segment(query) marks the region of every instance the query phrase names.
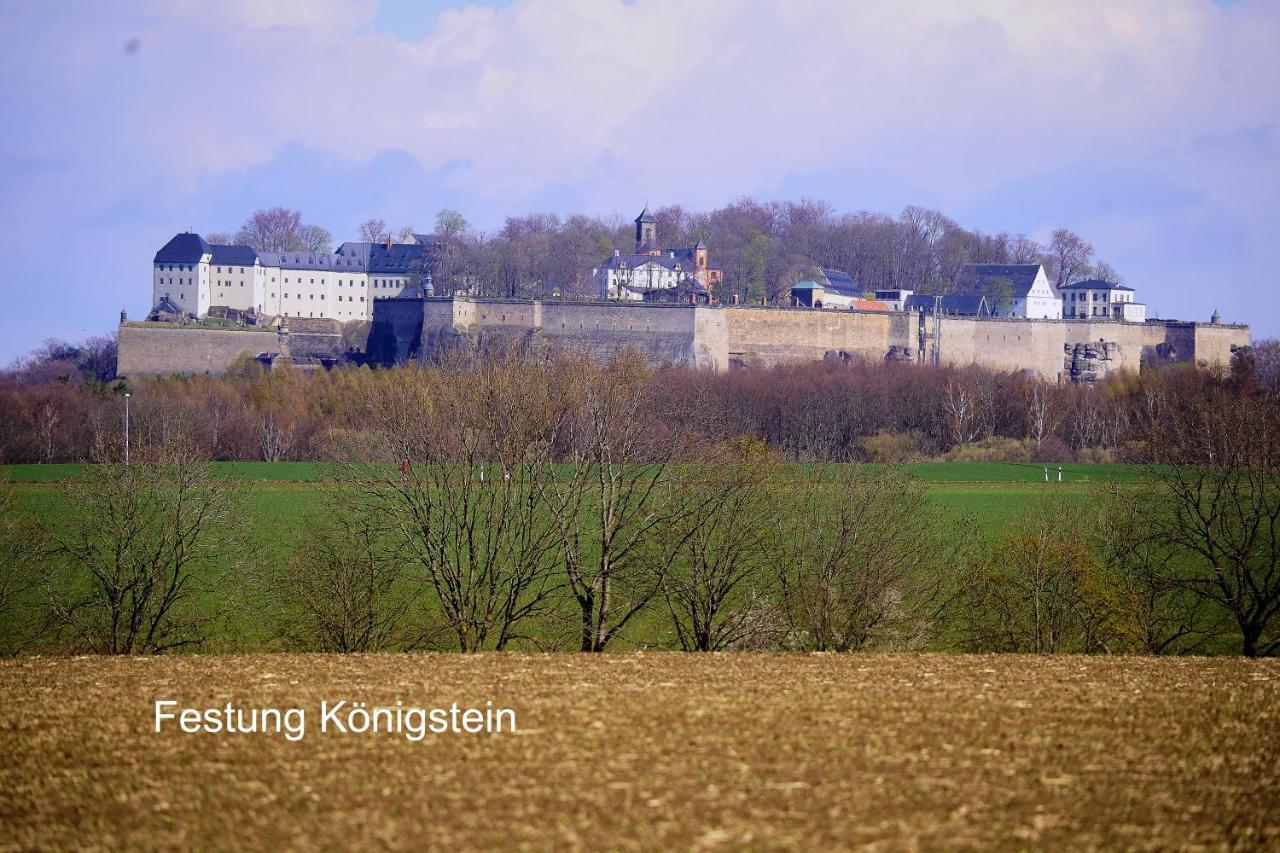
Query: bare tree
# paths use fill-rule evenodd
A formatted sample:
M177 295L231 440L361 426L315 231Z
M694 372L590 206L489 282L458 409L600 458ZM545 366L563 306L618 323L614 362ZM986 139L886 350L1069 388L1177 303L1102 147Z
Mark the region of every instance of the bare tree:
M549 480L546 494L559 536L560 555L566 580L580 611L581 651L601 652L661 590L665 573L644 558L660 536L671 549L670 529L686 508L679 493L670 488L670 464L680 439L655 432L653 386L648 368L635 352L617 356L604 368L583 357L571 362L574 385L580 397L579 410L570 424L568 463L559 476Z
M1178 580L1184 587L1229 612L1239 631L1243 656L1269 655L1280 649L1280 535L1280 399L1266 390L1238 393L1207 378L1198 393L1183 387L1167 397L1157 416L1145 424L1143 436L1149 463L1144 470L1163 500L1149 504L1143 524L1177 548L1189 564Z
M446 208L439 211L436 218L435 229L436 234L445 237L460 237L467 233L470 227L466 219L458 211Z
M354 499L344 482L327 492L324 512L305 531L283 570L273 565L266 585L277 592L287 615L284 631L290 641L301 648L345 653L374 651L411 645L407 628L411 597L406 587L407 552L399 532L389 525L385 516L364 502Z
M456 359L441 372L449 377L425 394L436 418L425 424L412 392L390 415L388 441L402 461L390 472L369 474L367 468L355 468L357 482L393 525L422 581L431 592L459 651L502 650L528 636L523 633L527 623L545 614L555 593L560 542L557 525L542 503L548 480L554 477L551 454L564 418L557 385L548 384L546 375L513 352L464 368Z
M263 461L276 462L285 461L293 447L293 433L286 421L273 411L267 411L260 420L259 435L259 443Z
M216 615L201 605L200 596L208 591L207 583L234 551L229 522L232 504L227 486L214 478L208 466L186 447L176 447L149 459L135 457L131 464L106 463L90 466L82 478L63 483L62 491L68 506L67 524L47 529L60 576L50 602L54 621L73 646L102 654L154 654L203 643L205 627Z
M1027 511L1014 529L1000 540L992 553L965 572L960 583L961 615L967 644L970 650L1048 653L1103 650L1110 636L1105 627L1106 614L1089 597L1098 573L1084 533L1088 523L1073 524L1072 519L1081 514L1069 504L1054 501Z
M1032 379L1028 384L1026 399L1026 414L1027 434L1036 441L1036 448L1041 448L1046 438L1056 433L1064 415L1057 387L1037 379Z
M43 588L47 575L46 561L47 537L32 515L19 509L16 491L7 481L0 480L0 627L0 651L9 652L16 651L32 639L23 632L18 613L31 603L27 599Z
M670 540L678 545L674 550L656 549L664 563L656 567L663 577L662 592L680 644L685 650L716 651L737 648L754 648L771 643L778 630L779 615L776 601L777 529L774 516L779 488L773 463L760 450L747 459L709 459L683 471L677 488L685 492L689 512L674 521Z
M235 242L242 245L248 245L260 252L277 252L303 250L301 212L283 207L273 207L256 211L249 217L236 235Z
M1090 497L1090 503L1096 510L1089 532L1108 590L1106 597L1112 610L1111 621L1119 639L1130 649L1147 655L1195 652L1222 632L1221 617L1216 615L1207 600L1194 594L1181 580L1177 546L1145 524L1144 518L1159 510L1163 497L1157 489L1112 486Z
M315 225L303 225L298 233L302 249L312 252L328 253L332 251L333 238L331 233L322 227Z
M1087 278L1092 272L1091 263L1094 252L1093 246L1066 228L1053 231L1050 247L1051 269L1048 274L1054 279L1055 286L1060 289L1073 282Z
M214 232L209 234L205 238L207 243L214 245L232 245L234 241L234 237L230 233L222 232Z
M952 445L962 445L974 441L980 436L982 429L978 402L975 390L962 381L950 381L946 384L943 409Z
M388 227L385 221L379 218L371 218L360 225L358 230L360 241L368 243L375 243L384 242L389 235Z
M794 485L795 503L786 512L785 548L778 563L784 608L794 646L813 651L850 651L864 648L875 639L893 633L906 637L916 632L924 611L917 608L927 567L940 562L941 553L931 523L923 489L897 470L851 465L830 472L817 468Z

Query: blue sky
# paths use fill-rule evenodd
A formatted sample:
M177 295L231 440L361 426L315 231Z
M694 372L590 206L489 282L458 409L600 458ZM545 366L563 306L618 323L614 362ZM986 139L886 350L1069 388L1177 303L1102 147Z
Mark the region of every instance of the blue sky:
M842 210L898 211L909 203L936 207L969 227L1044 235L1064 225L1088 238L1159 316L1204 320L1217 307L1227 320L1250 322L1257 336L1280 336L1274 257L1280 234L1280 2L1169 0L965 3L796 0L520 0L484 3L353 0L225 0L214 15L200 0L53 4L7 0L0 24L6 50L0 57L0 225L9 245L0 268L0 361L6 362L46 339L110 332L122 307L137 318L148 309L151 256L177 230L232 231L256 207L287 204L344 240L370 215L426 229L442 206L460 209L481 229L496 229L505 215L539 210L632 216L643 203L709 208L748 194L766 198L823 198Z

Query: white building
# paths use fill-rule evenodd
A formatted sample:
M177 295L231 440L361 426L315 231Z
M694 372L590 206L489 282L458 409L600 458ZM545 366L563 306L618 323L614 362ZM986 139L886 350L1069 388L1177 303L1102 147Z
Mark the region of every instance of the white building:
M627 254L618 251L590 272L599 298L635 301L676 298L689 294L702 301L709 300L713 288L722 282L722 271L709 261L708 247L701 241L689 248L659 248L656 218L645 208L635 221L635 252Z
M1063 300L1050 283L1042 264L973 264L966 269L967 288L985 295L988 306L995 317L1013 317L1035 319L1060 319L1063 315ZM1006 281L1009 286L1009 295L1001 297L997 292Z
M1090 279L1066 285L1062 290L1064 301L1064 318L1103 318L1118 319L1131 322L1146 322L1146 304L1134 302L1134 291L1129 287L1097 279Z
M188 232L176 235L156 254L153 263L153 304L198 317L207 316L211 309L224 308L271 317L325 318L346 321L371 319L374 299L422 295L431 293L431 270L439 240L429 235L413 235L414 243L343 243L336 252L257 252L249 246L224 246L208 244L200 235Z
M883 302L895 311L901 311L906 310L907 303L914 293L913 290L898 288L893 289L879 290L874 291L876 300Z

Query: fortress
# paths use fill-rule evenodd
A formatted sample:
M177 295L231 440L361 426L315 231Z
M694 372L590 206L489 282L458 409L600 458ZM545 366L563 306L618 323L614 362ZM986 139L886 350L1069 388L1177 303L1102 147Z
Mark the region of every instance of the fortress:
M1026 371L1054 381L1091 382L1115 371L1162 363L1229 364L1234 350L1251 345L1248 326L1166 320L1145 320L1145 308L1127 287L1094 279L1054 289L1040 264L971 265L975 278L1004 284L1004 295L920 296L908 291L877 291L871 301L845 272L820 269L822 280L793 285L790 307L717 303L715 292L723 277L704 244L675 249L658 247L656 221L646 210L636 220L636 252L614 254L592 272L599 300L481 298L462 295L433 297L432 280L443 238L413 234L402 243L345 243L335 252L258 252L247 246L217 246L192 233L177 234L153 258L153 321L120 324L118 372L124 377L176 373L221 373L245 355L269 365L282 358L297 366L327 366L344 361L388 366L412 360L434 360L453 348L480 349L516 338L538 347L578 349L602 358L629 347L656 364L684 364L717 371L748 365L771 365L791 360L862 359L952 365L976 364L1003 371Z
M1137 370L1141 363L1189 362L1227 365L1235 348L1249 345L1248 326L1172 321L1129 322L1105 318L1059 320L938 316L912 311L890 312L829 311L798 308L478 299L455 297L381 300L376 306L367 348L370 362L386 365L417 359L434 359L451 347L483 347L489 342L519 337L538 344L579 349L602 358L620 348L634 348L655 364L672 363L717 370L753 364L768 365L787 361L856 358L959 365L975 363L999 370L1033 372L1047 379L1088 382L1114 370Z
M622 348L634 348L654 364L684 364L718 371L746 365L770 365L792 360L863 359L958 365L977 364L999 370L1032 372L1052 381L1091 381L1117 370L1138 370L1140 365L1181 362L1226 366L1236 348L1250 346L1248 326L1159 320L1136 323L1104 318L1066 319L983 318L926 314L914 311L870 312L768 307L602 301L503 300L458 297L380 298L375 304L363 360L385 366L416 359L431 360L456 347L478 348L517 338L537 345L581 350L602 358ZM130 376L182 373L220 373L244 354L268 362L282 356L301 363L328 364L359 353L361 341L337 320L310 319L277 328L226 330L147 322L125 322L119 329L119 373Z

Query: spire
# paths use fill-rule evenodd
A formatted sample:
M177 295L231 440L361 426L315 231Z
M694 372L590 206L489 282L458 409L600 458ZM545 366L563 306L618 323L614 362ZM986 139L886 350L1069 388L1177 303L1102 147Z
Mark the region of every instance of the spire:
M635 221L635 240L636 246L635 250L637 254L645 253L656 254L658 249L657 228L657 219L648 211L647 204Z

